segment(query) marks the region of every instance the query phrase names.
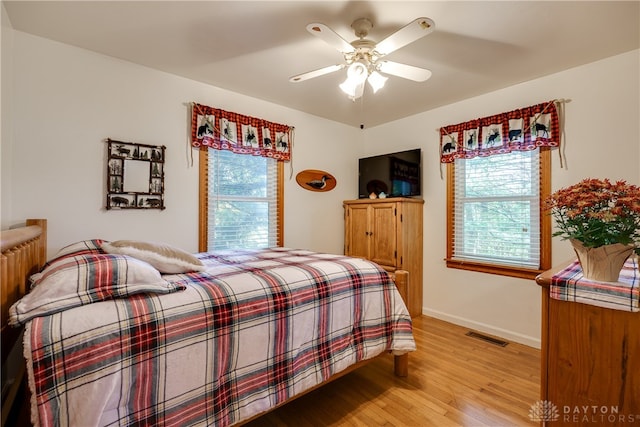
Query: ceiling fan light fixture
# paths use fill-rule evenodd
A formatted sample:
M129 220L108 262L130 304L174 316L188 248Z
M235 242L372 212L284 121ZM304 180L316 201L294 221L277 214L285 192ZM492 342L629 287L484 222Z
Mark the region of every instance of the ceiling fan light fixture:
M347 75L349 79L353 79L354 82L361 83L365 81L368 75L368 67L363 60L358 61L354 62L349 66L347 71Z
M363 80L362 82L358 83L358 84L355 89L355 96L351 99L354 101L356 101L354 100L363 96L365 83Z
M358 82L357 82L352 79L348 77L343 83L339 85L340 89L346 94L350 97L353 98L355 97L356 93L357 86L359 85Z
M349 66L347 70L347 78L343 83L339 85L340 89L351 98L354 99L361 97L364 90L364 83L368 76L368 67L363 61L356 61Z
M352 42L348 42L325 24L319 23L312 23L307 25L308 32L321 39L341 52L344 57L344 64L326 67L294 76L290 78L290 82L299 82L333 72L343 68L347 67L347 78L339 87L353 100L362 96L364 92L365 81L369 82L374 94L385 86L387 77L378 72L418 82L423 82L430 78L432 74L430 70L410 65L381 60L385 56L399 49L420 39L434 30L434 22L430 18L422 17L416 19L377 43L366 38L373 26L370 20L363 18L353 21L352 27L358 39Z
M367 80L371 87L374 93L376 93L379 89L383 88L388 78L382 75L376 71L373 71L369 76Z
M340 89L352 100L362 97L364 90L364 85L365 87L364 81L360 82L352 79L347 78L343 83L339 85Z

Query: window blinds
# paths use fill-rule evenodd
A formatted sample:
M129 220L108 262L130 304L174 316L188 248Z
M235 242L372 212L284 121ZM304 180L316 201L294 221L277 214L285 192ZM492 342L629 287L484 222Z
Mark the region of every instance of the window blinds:
M277 245L278 232L277 221L277 161L271 158L233 153L232 151L208 149L209 168L208 177L208 250L271 247Z
M538 268L540 263L540 183L539 149L529 151L516 151L506 154L455 160L455 196L453 258L459 260L465 260L534 268Z

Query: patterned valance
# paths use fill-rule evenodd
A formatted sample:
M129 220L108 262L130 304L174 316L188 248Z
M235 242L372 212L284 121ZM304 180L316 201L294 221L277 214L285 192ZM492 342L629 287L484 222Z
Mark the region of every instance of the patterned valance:
M440 128L440 163L450 163L459 158L464 159L516 151L532 150L538 147L558 147L560 143L560 133L558 115L556 104L561 101L553 100L548 102L466 122Z
M279 161L289 161L291 157L291 147L293 143L293 127L211 107L192 103L192 129L191 142L193 147L205 146L216 149L232 151L239 154L247 154L273 158Z

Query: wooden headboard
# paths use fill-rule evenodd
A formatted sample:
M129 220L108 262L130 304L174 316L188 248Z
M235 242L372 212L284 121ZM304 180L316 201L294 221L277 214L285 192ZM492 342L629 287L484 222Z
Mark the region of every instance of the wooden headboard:
M0 243L1 253L0 257L1 335L1 361L4 367L10 353L20 337L23 328L13 328L8 325L8 313L11 305L25 295L28 289L29 277L40 270L46 261L47 251L47 219L29 219L23 227L0 231ZM24 363L18 372L3 372L2 385L2 425L4 426L24 377ZM9 383L9 379L14 381Z

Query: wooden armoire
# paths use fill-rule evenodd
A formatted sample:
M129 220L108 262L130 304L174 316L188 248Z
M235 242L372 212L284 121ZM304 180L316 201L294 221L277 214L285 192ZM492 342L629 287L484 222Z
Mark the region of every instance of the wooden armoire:
M405 270L409 272L409 280L407 292L403 297L412 317L422 315L423 281L423 210L424 200L409 198L388 198L384 199L368 199L348 200L343 202L345 219L345 255L365 258L378 264L388 271Z

